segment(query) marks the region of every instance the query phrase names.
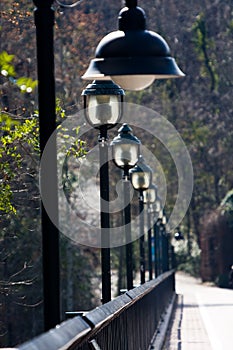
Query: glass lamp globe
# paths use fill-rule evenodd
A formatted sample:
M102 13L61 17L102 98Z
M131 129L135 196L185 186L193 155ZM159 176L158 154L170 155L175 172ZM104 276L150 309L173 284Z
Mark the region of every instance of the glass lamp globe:
M124 90L122 89L116 84L110 80L108 81L95 81L87 86L86 90L83 90L82 95L84 98L84 109L85 117L88 123L93 127L98 129L102 126L106 126L109 129L115 126L120 120L122 116L122 105L124 93Z
M155 212L159 214L161 213L162 209L162 204L161 200L159 196L157 196L154 206L155 206Z
M143 191L148 189L151 183L152 177L152 169L147 165L146 164L144 159L140 154L139 159L137 165L129 171L131 177L131 181L134 188L135 189L139 191Z
M156 186L153 184L151 184L148 189L144 192L144 203L152 204L155 203L157 196L157 186Z
M113 160L117 167L124 169L128 171L131 168L135 166L138 160L141 142L140 141L137 137L132 134L132 130L125 122L119 130L119 135L115 137L111 143Z
M162 219L162 224L165 225L166 225L167 221L167 219L165 214L163 214Z

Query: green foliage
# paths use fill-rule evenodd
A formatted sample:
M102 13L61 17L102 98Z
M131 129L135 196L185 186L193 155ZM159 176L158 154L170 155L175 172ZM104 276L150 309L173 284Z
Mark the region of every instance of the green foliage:
M16 80L16 84L20 89L22 93L30 93L35 89L37 85L37 81L30 78L24 77L23 77Z
M0 121L1 127L1 131L9 131L11 128L12 127L19 124L19 121L15 120L17 119L14 119L8 114L4 112L1 112L0 115Z
M197 245L195 241L192 242L191 254L188 253L188 242L187 240L183 240L178 243L175 244L175 255L176 265L178 270L183 271L195 277L199 277L200 275L200 250Z
M226 214L229 226L231 227L229 228L233 228L233 189L226 194L226 195L222 201L220 206L222 215L223 214Z
M39 150L38 135L38 118L34 117L22 121L16 120L6 113L1 113L0 118L1 122L0 127L0 160L1 158L0 167L1 201L0 208L0 213L16 213L16 209L12 203L13 196L12 191L16 175L22 171L24 159L22 155L26 155L33 159L33 154Z
M1 161L0 166L0 187L2 195L0 201L0 213L16 213L16 209L13 203L13 191L15 176L24 170L25 157L29 158L36 166L38 159L40 150L39 141L39 116L37 110L32 115L25 118L18 118L18 117L6 112L0 112L0 157ZM85 142L78 138L79 127L74 128L72 131L73 135L70 135L69 130L60 124L57 129L58 131L58 136L61 141L62 146L58 155L58 160L60 155L68 157L83 157L85 154ZM27 89L34 89L37 83L30 78L23 78L25 77L17 79L16 83L23 92L31 92ZM60 99L56 99L56 111L58 123L62 122L66 116L65 110L62 106ZM3 56L10 61L9 55L5 53ZM67 145L72 145L67 148Z
M10 55L5 51L3 51L0 55L0 72L4 77L8 77L10 82L11 83L19 88L22 93L31 93L36 87L38 83L37 80L33 80L32 78L28 77L19 77L18 79L14 78L17 76L12 60L13 61L15 56L14 55Z
M0 160L1 158L0 169L1 195L0 206L0 214L2 215L11 213L16 214L16 209L14 202L13 193L15 185L15 178L20 179L20 173L23 170L25 161L25 155L33 160L34 152L38 152L39 148L38 137L38 119L35 115L31 117L30 113L23 118L9 112L9 103L8 92L10 88L13 91L20 89L21 92L29 94L34 90L37 85L37 81L27 77L22 77L16 78L17 73L13 63L16 55L10 55L5 51L0 52L0 71L4 84L0 88L0 92L3 97L1 101L7 101L3 103L2 112L0 109ZM25 113L26 108L22 107L23 113Z
M11 187L9 183L5 184L2 178L0 181L0 194L1 192L0 201L0 215L1 213L1 212L5 212L6 214L11 213L16 213L16 210L12 204L12 194Z
M11 77L15 76L15 69L13 63L12 65L13 58L14 60L14 55L10 55L5 51L4 51L0 53L0 71L3 76L11 76Z
M80 158L84 156L85 156L86 152L85 145L86 147L86 142L78 138L80 127L76 127L72 128L72 135L70 132L67 127L63 127L62 125L59 125L57 129L58 131L58 139L59 137L61 147L59 149L61 157L63 158L65 153L66 158L67 157L71 157Z
M62 103L60 98L56 98L56 115L58 120L58 124L60 121L61 123L64 118L65 118L66 114L66 113L63 107L62 108Z
M1 184L4 195L1 200L0 211L9 213L11 211L15 213L16 209L10 204L12 199L12 191L11 193L12 183L14 180L16 172L20 172L23 167L24 157L27 156L36 164L36 159L38 159L39 153L39 132L38 115L34 114L29 118L22 121L15 120L10 116L3 112L0 116L2 123L0 127L0 134L3 134L0 138L0 155L1 161L0 165L1 177ZM62 146L59 151L58 158L62 162L64 162L64 154L67 159L71 157L79 158L84 156L86 152L85 148L86 142L78 138L79 127L75 127L72 131L73 135L71 135L68 129L60 124L58 127L58 137ZM63 119L65 115L65 111L57 104L57 111ZM67 183L67 177L66 179L66 185Z

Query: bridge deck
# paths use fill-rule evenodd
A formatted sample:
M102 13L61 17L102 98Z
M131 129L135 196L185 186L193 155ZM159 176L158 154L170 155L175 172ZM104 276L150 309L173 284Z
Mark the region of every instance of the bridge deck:
M232 327L233 321L233 290L223 289L208 285L203 285L199 280L178 273L176 276L176 291L178 295L175 309L173 313L164 346L163 350L213 350L232 349L233 339Z

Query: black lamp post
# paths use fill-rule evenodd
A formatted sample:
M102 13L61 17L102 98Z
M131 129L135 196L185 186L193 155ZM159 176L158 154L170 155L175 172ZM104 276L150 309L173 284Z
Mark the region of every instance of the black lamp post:
M154 234L155 254L154 266L155 270L155 277L157 277L161 272L161 257L160 231L160 227L162 211L162 205L160 197L157 195L154 205L154 212L155 216L154 223L154 229L153 227Z
M122 115L122 106L124 91L117 85L110 81L94 81L93 83L88 85L86 89L81 93L84 97L84 104L85 118L92 127L99 130L99 150L100 172L100 197L101 231L101 255L102 277L102 302L105 303L111 300L111 278L110 255L110 231L109 208L109 179L108 156L108 143L107 130L114 127L119 121Z
M119 23L119 30L112 32L104 37L97 46L95 54L95 58L91 60L89 67L83 77L84 80L102 79L109 77L123 88L131 90L141 90L152 84L155 79L175 78L184 76L183 72L179 69L175 61L171 56L169 47L166 42L161 36L154 32L146 30L146 19L144 11L138 6L136 0L125 0L125 7L121 10L118 17Z
M130 193L130 189L131 185L129 179L129 169L133 168L136 164L138 160L140 147L140 143L139 139L132 134L132 130L127 124L123 124L123 126L118 130L119 132L118 136L114 138L111 143L112 149L113 160L117 167L121 168L123 171L124 211L124 222L126 245L126 259L127 281L127 289L129 290L133 288L133 268L132 264L133 260L133 255L131 238L131 216Z
M157 195L157 187L153 184L151 184L148 189L144 192L144 203L148 204L147 205L147 217L148 237L148 264L149 276L149 280L151 280L153 279L153 275L152 256L152 231L151 218L151 214L153 210L152 207L153 203L155 203Z
M168 235L166 231L166 226L167 220L166 215L164 210L163 213L160 227L161 231L162 250L162 271L165 272L169 270L169 242Z
M41 191L42 195L46 193L47 202L53 215L52 221L42 202L41 204L42 247L43 273L43 293L44 315L44 330L46 331L54 327L60 323L60 284L59 249L58 213L57 174L57 159L56 140L54 137L50 145L50 158L46 167L41 167L40 179ZM33 0L36 7L34 14L35 18L37 45L37 60L38 82L39 123L40 127L40 153L42 155L46 145L51 136L56 129L55 87L54 68L53 37L54 13L52 6L53 0Z
M152 177L152 171L150 167L145 163L144 159L140 154L137 164L134 168L129 171L131 177L131 181L133 186L135 190L139 191L139 219L140 225L139 223L140 229L140 274L141 284L145 283L145 260L144 237L144 213L143 211L144 207L143 192L148 189L151 183Z
M166 267L165 269L166 263L166 244L165 239L166 239L165 235L165 231L166 217L164 216L164 212L162 212L162 214L160 222L160 234L161 252L161 258L162 256L161 263L161 267L162 273L166 271Z

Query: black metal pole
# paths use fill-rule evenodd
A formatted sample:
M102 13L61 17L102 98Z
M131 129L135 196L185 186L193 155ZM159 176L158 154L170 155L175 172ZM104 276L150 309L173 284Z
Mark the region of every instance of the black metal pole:
M148 264L149 276L149 280L152 280L153 278L152 258L152 236L151 221L150 204L148 203L147 213L147 217L148 233Z
M109 176L108 153L107 134L107 130L104 126L100 128L99 145L100 172L100 200L101 222L101 257L102 279L102 303L108 303L111 299L111 277L110 254L110 230L109 207Z
M143 208L144 210L143 195L143 191L140 190L139 193L139 218L140 224L139 222L140 228L140 276L141 284L145 283L145 258L144 239L144 215Z
M166 267L166 271L169 271L170 267L170 242L169 235L166 231L166 230L165 228L166 238L166 250L167 258Z
M156 223L157 237L157 241L156 239L157 243L157 270L158 276L160 275L162 271L161 270L161 261L162 257L161 252L161 240L160 223L160 219L158 219Z
M166 272L167 270L167 249L166 238L165 227L163 224L161 228L162 244L162 268L163 272Z
M132 267L133 252L131 238L132 240L131 233L131 214L130 193L130 184L129 177L128 173L124 174L123 178L124 190L124 220L125 234L126 242L126 258L127 280L127 289L129 290L133 288L133 265Z
M155 279L158 275L158 252L157 254L158 248L158 240L157 236L158 236L157 224L157 220L155 220L153 225L154 239L154 263Z
M162 274L164 271L164 251L163 246L164 248L163 241L163 234L162 229L163 231L162 224L162 223L160 219L159 220L159 231L158 229L159 233L159 260L160 264L159 265L160 274Z
M164 266L163 268L164 272L168 271L169 269L169 239L168 235L166 231L166 227L167 226L163 225L163 229L162 233L163 237L163 249L164 253L162 254L164 255L163 262Z
M49 190L50 203L53 213L53 223L50 219L42 203L41 208L42 232L43 275L44 326L45 330L51 329L60 323L60 293L59 252L59 232L57 227L58 219L57 169L57 160L56 141L54 137L54 141L51 143L50 154L50 160L47 169L41 169L41 185L42 193ZM52 8L53 0L33 0L36 6L35 13L35 18L37 45L38 92L39 113L40 135L40 149L42 154L48 140L56 129L55 98L54 58L53 41L54 12Z

